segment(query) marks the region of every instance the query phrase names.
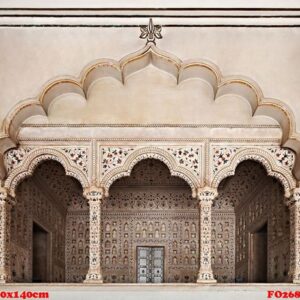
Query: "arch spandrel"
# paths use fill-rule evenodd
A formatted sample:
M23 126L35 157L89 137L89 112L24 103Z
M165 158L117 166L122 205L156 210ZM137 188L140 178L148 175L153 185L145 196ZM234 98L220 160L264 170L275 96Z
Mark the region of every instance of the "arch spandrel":
M5 166L8 174L7 178L4 182L4 187L9 190L10 195L14 196L17 185L25 178L32 175L37 166L44 161L49 160L53 160L59 162L64 168L67 175L73 177L79 181L83 188L89 187L89 173L87 164L88 160L88 152L87 148L73 147L64 147L60 148L56 147L50 148L35 148L25 147L8 151L5 155Z
M212 147L212 156L210 160L211 166L210 183L212 187L217 188L223 179L230 176L233 176L238 165L242 162L248 160L256 161L263 165L268 175L274 177L279 180L283 187L285 192L285 197L290 197L294 188L296 187L296 181L292 173L295 162L295 154L291 150L282 148L278 146L252 147L238 146L216 146Z
M201 177L196 175L200 175L201 163L201 149L199 146L195 148L189 146L190 155L194 155L198 165L197 168L193 165L196 161L193 160L185 163L181 166L179 162L182 159L178 157L184 152L182 151L189 151L183 147L156 147L128 148L124 149L120 148L114 149L110 148L111 151L123 154L121 159L120 166L115 167L108 171L103 173L103 165L108 162L102 159L101 166L102 177L99 184L104 188L107 195L108 195L110 187L116 180L126 176L130 176L133 167L140 161L151 158L159 160L167 166L172 176L176 176L181 178L187 182L191 189L193 197L196 197L196 193L197 189L201 183ZM124 157L124 150L128 153ZM107 150L102 150L102 154Z

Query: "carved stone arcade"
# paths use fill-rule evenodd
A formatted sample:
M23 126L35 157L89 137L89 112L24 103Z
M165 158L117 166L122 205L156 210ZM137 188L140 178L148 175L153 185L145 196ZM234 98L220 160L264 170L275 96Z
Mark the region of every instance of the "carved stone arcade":
M247 262L248 258L246 237L251 228L267 218L270 229L268 233L270 246L268 262L268 280L272 282L281 281L288 281L287 271L290 260L290 276L294 282L298 282L297 253L297 214L297 188L291 201L290 228L291 232L289 244L288 216L285 211L280 186L274 184L271 177L262 177L265 168L258 169L253 165L248 163L246 169L238 166L237 177L223 180L217 193L215 188L204 187L198 189L197 200L192 198L189 186L181 179L171 176L167 167L156 159L161 157L149 155L150 159L143 160L134 167L129 177L119 179L111 187L109 197L103 198L103 189L92 186L83 191L73 179L64 175L64 170L56 163L49 161L38 166L34 176L22 182L16 192L16 204L10 213L11 199L4 188L1 199L1 234L3 242L1 273L3 282L14 281L31 281L31 258L32 220L39 223L53 235L52 265L48 281L84 282L136 282L136 246L162 246L165 250L165 282L233 282L237 279L249 280ZM181 158L185 150L172 150L173 154L180 157L178 162L188 169L187 173L201 174L201 164L193 159L193 155L199 155L201 151L187 152L190 158L186 160ZM220 175L231 164L221 157L231 157L220 153L224 148L216 150L212 146L213 160L212 179ZM104 179L110 172L115 177L115 170L118 164L122 168L130 157L129 152L123 160L117 160L116 166L111 166L109 171L103 171L109 161L102 156L101 167ZM273 160L274 167L266 172L282 171L278 175L288 171L285 167L281 169L281 156L275 155L280 161ZM18 163L19 167L32 168L25 155ZM74 155L69 155L70 162L63 165L76 166L78 161ZM10 177L13 188L21 177ZM235 161L238 150L226 151L233 154L232 161ZM294 183L283 180L283 188ZM82 171L84 167L81 159L78 168ZM219 152L221 163L214 158ZM13 167L10 174L19 174ZM124 158L123 152L118 148L117 152ZM33 147L26 155L32 155ZM29 174L22 169L21 174ZM137 151L132 148L131 155ZM12 163L12 155L8 161ZM290 163L286 164L290 171ZM12 248L10 248L10 232ZM10 255L5 255L10 250Z

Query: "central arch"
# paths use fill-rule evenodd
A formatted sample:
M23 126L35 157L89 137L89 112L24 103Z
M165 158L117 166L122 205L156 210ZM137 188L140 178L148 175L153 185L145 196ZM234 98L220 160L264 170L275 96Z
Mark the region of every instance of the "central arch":
M114 169L106 174L104 178L101 181L101 186L103 186L107 195L108 195L110 187L116 180L126 176L130 176L132 170L136 164L143 160L148 159L155 159L160 161L164 163L168 167L170 172L172 176L176 176L181 178L187 182L191 189L193 197L196 197L196 191L199 184L199 180L189 169L179 166L175 158L167 151L163 149L156 147L144 147L136 150L128 156L126 160L122 166Z
M189 185L181 178L173 176L166 165L160 159L149 158L141 160L134 165L129 176L118 179L111 185L109 197L104 200L102 209L103 231L102 269L104 282L134 283L159 282L174 283L196 282L198 270L199 242L199 216L198 201L192 197ZM156 266L154 271L152 266L155 260ZM144 256L143 252L150 254Z

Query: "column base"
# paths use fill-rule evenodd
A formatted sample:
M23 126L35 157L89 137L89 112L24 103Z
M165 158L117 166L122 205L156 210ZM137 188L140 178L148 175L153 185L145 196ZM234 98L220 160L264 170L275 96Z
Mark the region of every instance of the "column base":
M13 282L10 270L4 269L6 268L1 268L0 273L0 283L9 283Z
M88 283L103 284L103 280L101 272L100 274L98 273L88 273L85 280L84 279L84 283Z
M212 284L217 283L217 280L214 278L213 273L212 271L201 271L198 273L197 282L197 283L202 284Z
M89 283L96 284L103 284L103 280L88 279L87 279L82 282L84 283L88 283L91 284Z
M0 284L11 283L13 282L12 278L6 278L0 277Z
M213 279L208 279L210 280L206 279L197 279L197 282L195 283L200 284L213 284L217 283L217 280Z

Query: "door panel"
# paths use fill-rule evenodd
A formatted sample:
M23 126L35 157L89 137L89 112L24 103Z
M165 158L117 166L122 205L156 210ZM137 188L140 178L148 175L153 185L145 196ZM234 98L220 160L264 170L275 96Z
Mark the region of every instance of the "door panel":
M137 247L137 283L163 283L163 277L164 255L164 247Z

